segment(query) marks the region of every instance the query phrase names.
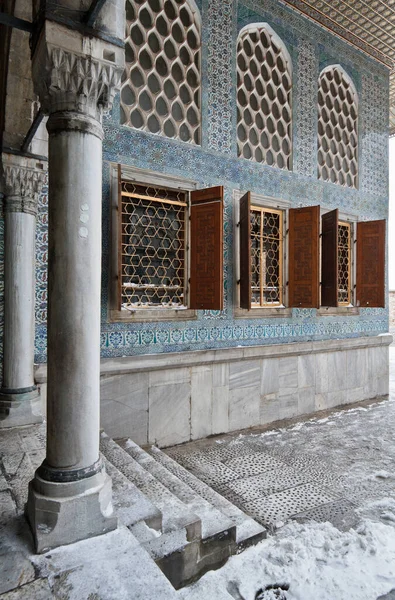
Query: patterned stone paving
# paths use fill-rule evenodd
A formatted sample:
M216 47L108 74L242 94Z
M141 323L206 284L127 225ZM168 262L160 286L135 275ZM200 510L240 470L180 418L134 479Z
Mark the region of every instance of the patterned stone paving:
M277 423L271 430L251 430L198 441L168 449L166 453L241 509L272 530L291 518L301 522L313 520L331 522L341 530L347 530L358 522L357 509L367 502L387 497L395 498L395 448L393 444L393 424L395 417L395 346L390 349L391 363L391 394L388 401L364 402L339 412L332 411L303 422L298 421Z

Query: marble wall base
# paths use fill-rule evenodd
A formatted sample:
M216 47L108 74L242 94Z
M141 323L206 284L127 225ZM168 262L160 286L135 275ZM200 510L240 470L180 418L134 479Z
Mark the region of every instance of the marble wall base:
M205 437L269 423L386 395L389 391L389 346L393 336L386 334L372 337L278 345L191 352L186 353L129 357L101 360L101 426L112 438L129 437L139 444L151 443L163 447ZM46 370L42 364L36 372L36 380L45 386Z

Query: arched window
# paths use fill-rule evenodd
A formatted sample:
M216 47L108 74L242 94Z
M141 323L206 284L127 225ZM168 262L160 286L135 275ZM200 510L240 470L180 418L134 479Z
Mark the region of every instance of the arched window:
M126 36L125 51L126 65L121 92L121 122L134 128L196 144L200 144L200 60L201 38L200 16L192 0L126 0Z
M292 68L290 56L281 40L267 24L249 26L240 32L237 48L237 116L238 155L247 159L284 169L291 169L292 137L292 115L291 108Z
M333 65L322 70L319 78L318 97L318 178L327 181L349 187L357 188L358 172L358 97L353 83L345 71L338 65Z

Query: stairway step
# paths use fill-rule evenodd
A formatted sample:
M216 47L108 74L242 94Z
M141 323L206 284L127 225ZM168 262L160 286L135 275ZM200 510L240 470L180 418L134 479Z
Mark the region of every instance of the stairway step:
M254 544L267 537L267 530L260 524L203 482L174 460L169 456L153 445L149 450L149 452L157 462L161 464L180 480L187 484L191 489L229 519L236 527L236 543L241 548Z
M201 539L201 522L198 516L189 511L183 503L154 477L139 464L115 442L104 433L102 432L100 442L100 449L104 456L158 508L162 515L162 533L167 533L179 530L185 528L188 541Z
M141 448L130 439L116 440L123 449L156 478L161 483L175 495L195 514L201 519L202 525L202 539L210 538L228 531L234 541L236 537L236 527L233 521L196 492L186 483L181 480L153 457L153 456Z
M106 471L112 480L113 499L113 503L115 511L120 520L125 526L129 527L141 522L145 523L148 527L159 532L162 530L162 515L159 509L128 479L109 461L103 456Z
M131 527L130 529L133 534L147 551L154 560L158 560L177 552L183 552L186 546L192 543L187 541L185 528L163 534L158 536L156 532L141 522Z

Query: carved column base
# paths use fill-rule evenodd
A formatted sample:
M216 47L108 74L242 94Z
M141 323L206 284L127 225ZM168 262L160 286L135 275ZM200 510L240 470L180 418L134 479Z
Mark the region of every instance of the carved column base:
M0 391L0 429L40 423L43 421L42 402L39 389L35 386L34 387L15 390L3 388Z
M112 499L112 485L110 477L103 470L93 476L79 481L66 483L57 483L45 481L36 473L35 477L29 484L29 493L26 508L26 514L32 530L37 553L43 553L58 546L70 544L88 538L107 533L117 528L117 519L113 514Z

